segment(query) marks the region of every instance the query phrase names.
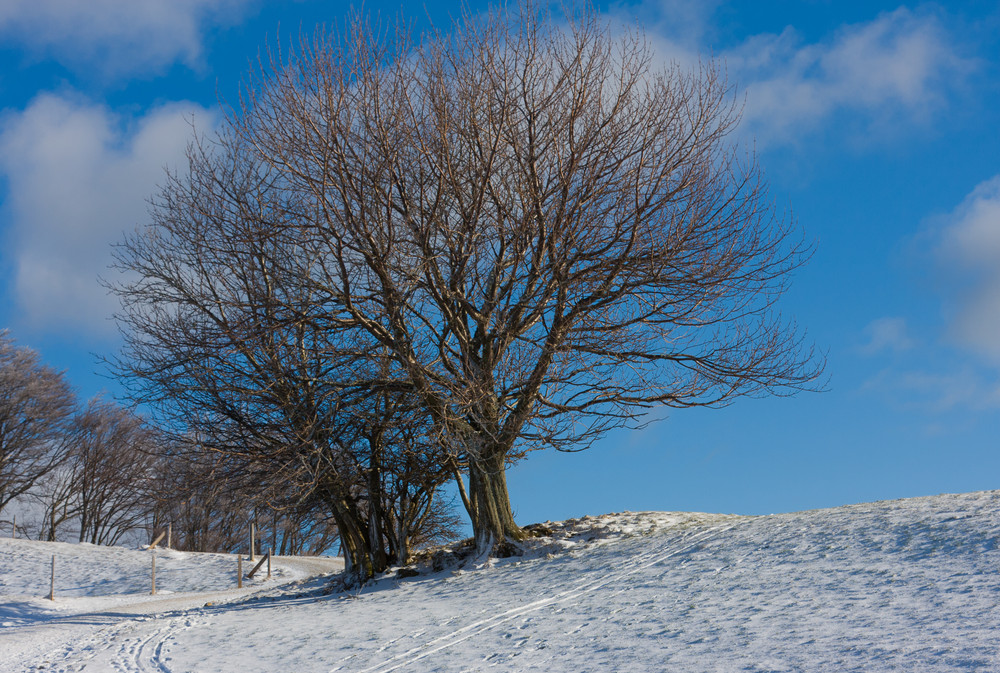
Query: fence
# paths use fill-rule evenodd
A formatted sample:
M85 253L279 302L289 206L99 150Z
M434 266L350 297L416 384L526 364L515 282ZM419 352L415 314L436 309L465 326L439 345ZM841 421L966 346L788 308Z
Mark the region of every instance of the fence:
M251 580L266 563L266 575L265 580L271 579L272 573L272 549L268 548L266 552L245 576L243 572L243 554L237 554L237 588L242 589L244 577ZM157 566L156 545L168 534L162 531L148 547L150 554L150 595L157 595ZM56 570L56 555L52 555L50 567L50 589L47 599L55 601Z

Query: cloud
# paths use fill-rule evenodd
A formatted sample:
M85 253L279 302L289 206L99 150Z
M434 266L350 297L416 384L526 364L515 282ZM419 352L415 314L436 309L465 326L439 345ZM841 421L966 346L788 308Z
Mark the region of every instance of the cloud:
M192 134L190 123L193 115L198 129L206 130L215 124L215 113L194 104L181 102L160 106L128 124L103 107L48 94L37 97L25 111L8 115L0 124L0 169L6 176L8 191L3 214L8 225L1 248L4 263L13 270L13 296L23 321L33 328L61 328L71 332L82 329L95 335L107 335L114 327L108 319L118 305L97 282L111 261L111 244L146 218L146 201L162 178L165 165L181 166L186 145Z
M956 342L1000 367L1000 174L978 185L946 219L938 243L938 256L952 282L953 306L951 312L950 335Z
M724 0L649 0L636 4L630 2L610 5L605 13L613 29L620 29L631 33L638 27L658 60L663 63L676 63L685 68L697 68L707 55L705 49L714 36L713 14Z
M886 351L895 352L900 352L908 350L914 346L913 340L909 337L906 320L898 317L883 317L870 322L863 331L868 341L861 348L861 352L867 355L875 355Z
M0 5L0 37L9 45L16 44L40 56L55 58L73 70L98 70L107 77L161 70L178 60L190 66L196 65L201 55L203 34L206 25L231 23L239 20L250 6L258 4L257 0L85 0L4 0Z
M627 1L609 5L605 13L612 21L612 25L619 24L629 27L641 26L649 38L666 40L676 45L683 51L699 52L714 36L714 27L713 16L720 6L724 4L724 0L648 0L637 3Z
M936 414L965 409L994 411L1000 407L1000 382L978 369L967 365L963 365L943 371L903 370L885 369L866 381L860 388L864 391L877 392L888 396L892 402L902 408Z
M648 1L635 8L612 8L610 15L615 22L630 12L638 18L660 60L696 67L700 58L713 57L724 63L731 82L747 95L742 129L767 146L785 144L828 127L831 120L849 114L880 135L905 123L927 123L947 102L949 93L975 69L975 62L960 55L958 41L935 14L903 8L879 15L869 22L845 25L818 41L808 44L792 26L777 34L758 34L722 48L713 46L718 30L713 15L718 2L699 3L690 0Z
M973 69L973 62L959 56L953 39L934 16L916 14L903 7L866 23L844 26L830 39L814 44L802 44L799 36L791 27L778 35L757 35L724 54L731 71L747 92L748 100L744 121L755 134L766 142L783 142L824 126L836 113L860 113L881 126L898 121L919 122L929 119L933 111L945 105L947 90Z

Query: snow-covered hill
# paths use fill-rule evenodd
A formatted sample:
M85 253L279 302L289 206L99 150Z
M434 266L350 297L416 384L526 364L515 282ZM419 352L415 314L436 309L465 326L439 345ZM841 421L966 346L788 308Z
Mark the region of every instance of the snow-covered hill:
M876 503L764 517L698 514L626 513L551 525L556 539L535 541L536 557L496 560L476 566L403 578L391 575L355 593L325 595L308 589L321 581L291 587L264 586L205 605L204 596L176 597L155 617L118 610L103 613L10 617L0 631L0 671L22 671L38 665L56 671L359 671L547 671L915 671L1000 670L1000 491ZM0 593L18 593L20 597L0 596L0 607L47 592L47 578L35 585L8 572L8 559L23 552L0 540ZM78 593L97 592L104 584L81 585ZM214 580L203 579L185 588L214 587ZM201 561L178 559L177 572ZM108 568L118 563L116 552L108 552ZM93 598L62 598L64 605ZM150 602L140 612L160 609Z

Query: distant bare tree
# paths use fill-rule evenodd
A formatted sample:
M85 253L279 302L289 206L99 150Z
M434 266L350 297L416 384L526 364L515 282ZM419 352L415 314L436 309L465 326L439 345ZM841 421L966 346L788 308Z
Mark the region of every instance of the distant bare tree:
M152 486L153 468L158 449L156 433L132 412L112 402L96 396L75 419L73 430L73 446L69 457L74 479L73 486L79 523L79 541L113 546L127 534L141 527L147 516L150 505L149 491Z
M148 533L151 539L171 525L173 532L172 547L179 550L205 552L244 552L247 546L248 492L227 480L214 455L204 454L197 456L190 450L178 455L174 446L174 451L163 454L157 468L155 503L148 525Z
M314 498L303 499L294 482L268 483L268 474L259 474L248 480L244 469L233 470L226 463L232 458L222 453L191 446L179 451L175 445L172 451L161 454L157 472L156 504L148 525L151 538L171 524L173 532L172 547L180 550L206 552L246 552L248 545L248 522L254 517L258 526L258 551L270 546L276 554L294 555L328 553L336 546L338 532L323 502Z
M68 538L67 527L80 542L108 545L117 544L126 536L144 527L154 501L151 491L154 464L161 449L156 432L130 411L99 396L76 414L66 429L66 453L58 467L36 482L25 499L42 507L37 537L51 541Z
M69 427L74 409L75 397L63 374L41 363L37 353L28 348L18 347L6 331L0 331L0 511L13 500L28 493L39 481L54 471L65 458L68 445Z
M127 345L122 369L146 396L172 402L187 415L210 390L213 427L222 419L259 440L257 455L284 456L274 466L309 478L328 501L351 559L378 568L364 500L377 490L357 456L357 409L377 394L399 395L429 426L419 451L441 470L466 471L469 490L458 477L480 550L524 537L511 512L505 469L534 449L580 450L614 427L641 425L650 408L725 405L740 396L789 393L812 386L824 364L802 345L799 330L772 310L805 252L793 239L794 225L776 213L753 155L731 139L740 112L719 66L659 69L642 35L613 33L587 11L553 20L528 2L517 11L459 20L448 34L432 33L414 45L403 29L387 33L355 19L342 40L320 30L295 53L272 60L252 82L214 145L194 144L188 173L171 177L154 206L154 225L119 249L120 266L142 279L119 287Z
M64 463L36 483L32 490L24 500L36 503L42 507L41 518L38 524L38 540L57 541L61 539L60 532L67 524L75 523L78 512L78 500L76 490L76 478L69 458Z

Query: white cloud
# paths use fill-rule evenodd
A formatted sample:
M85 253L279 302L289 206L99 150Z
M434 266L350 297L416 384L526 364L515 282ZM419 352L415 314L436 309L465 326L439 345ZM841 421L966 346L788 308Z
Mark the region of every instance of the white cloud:
M181 166L185 148L192 135L190 123L193 114L198 129L206 130L215 123L215 114L191 103L174 103L156 108L127 126L105 108L51 95L41 95L25 111L8 115L0 125L0 170L6 175L8 190L3 216L8 225L1 248L5 263L14 269L12 293L23 320L34 328L83 329L96 334L106 334L114 328L109 319L117 304L97 282L111 261L111 244L146 218L146 201L162 178L165 165Z
M957 40L934 14L902 8L881 14L868 22L843 26L820 41L807 44L793 26L777 34L758 34L721 49L714 47L715 31L712 14L718 2L648 1L635 7L613 9L611 15L616 20L624 15L637 16L659 58L689 67L698 63L698 58L715 57L725 64L731 82L747 95L743 129L765 145L788 143L827 126L832 118L845 113L852 114L868 128L883 133L899 126L899 122L923 123L933 118L933 112L946 104L947 94L975 68L973 62L960 56Z
M862 353L869 355L875 355L886 351L897 352L908 350L915 344L908 334L907 324L904 318L894 317L883 317L870 322L863 331L868 341L861 348Z
M55 58L74 69L94 70L112 76L159 70L178 60L190 65L198 64L202 48L202 33L207 24L226 24L239 20L250 5L257 4L256 0L4 0L0 4L0 36L8 45L17 44L37 54Z
M952 313L951 336L960 344L1000 366L1000 175L978 185L946 220L938 248L939 257L952 277L959 281L953 289L955 297Z
M690 53L697 54L712 37L714 29L713 15L725 0L648 0L639 3L627 2L610 6L605 13L613 22L632 28L638 25L646 32L648 38L675 45L675 49L681 54ZM662 56L670 57L673 55L660 52Z
M779 35L758 35L724 54L731 70L748 94L745 121L752 131L768 142L785 141L821 126L837 113L847 111L863 114L876 124L899 121L924 121L936 109L944 104L946 90L973 68L971 62L959 57L953 40L933 16L915 14L903 7L867 23L845 26L831 39L816 44L802 44L798 35L791 27Z
M723 0L646 0L646 2L611 5L605 13L613 29L621 29L630 32L637 28L643 32L645 39L658 60L663 63L676 63L686 68L695 68L710 55L706 53L706 45L711 41L714 27L711 17Z

